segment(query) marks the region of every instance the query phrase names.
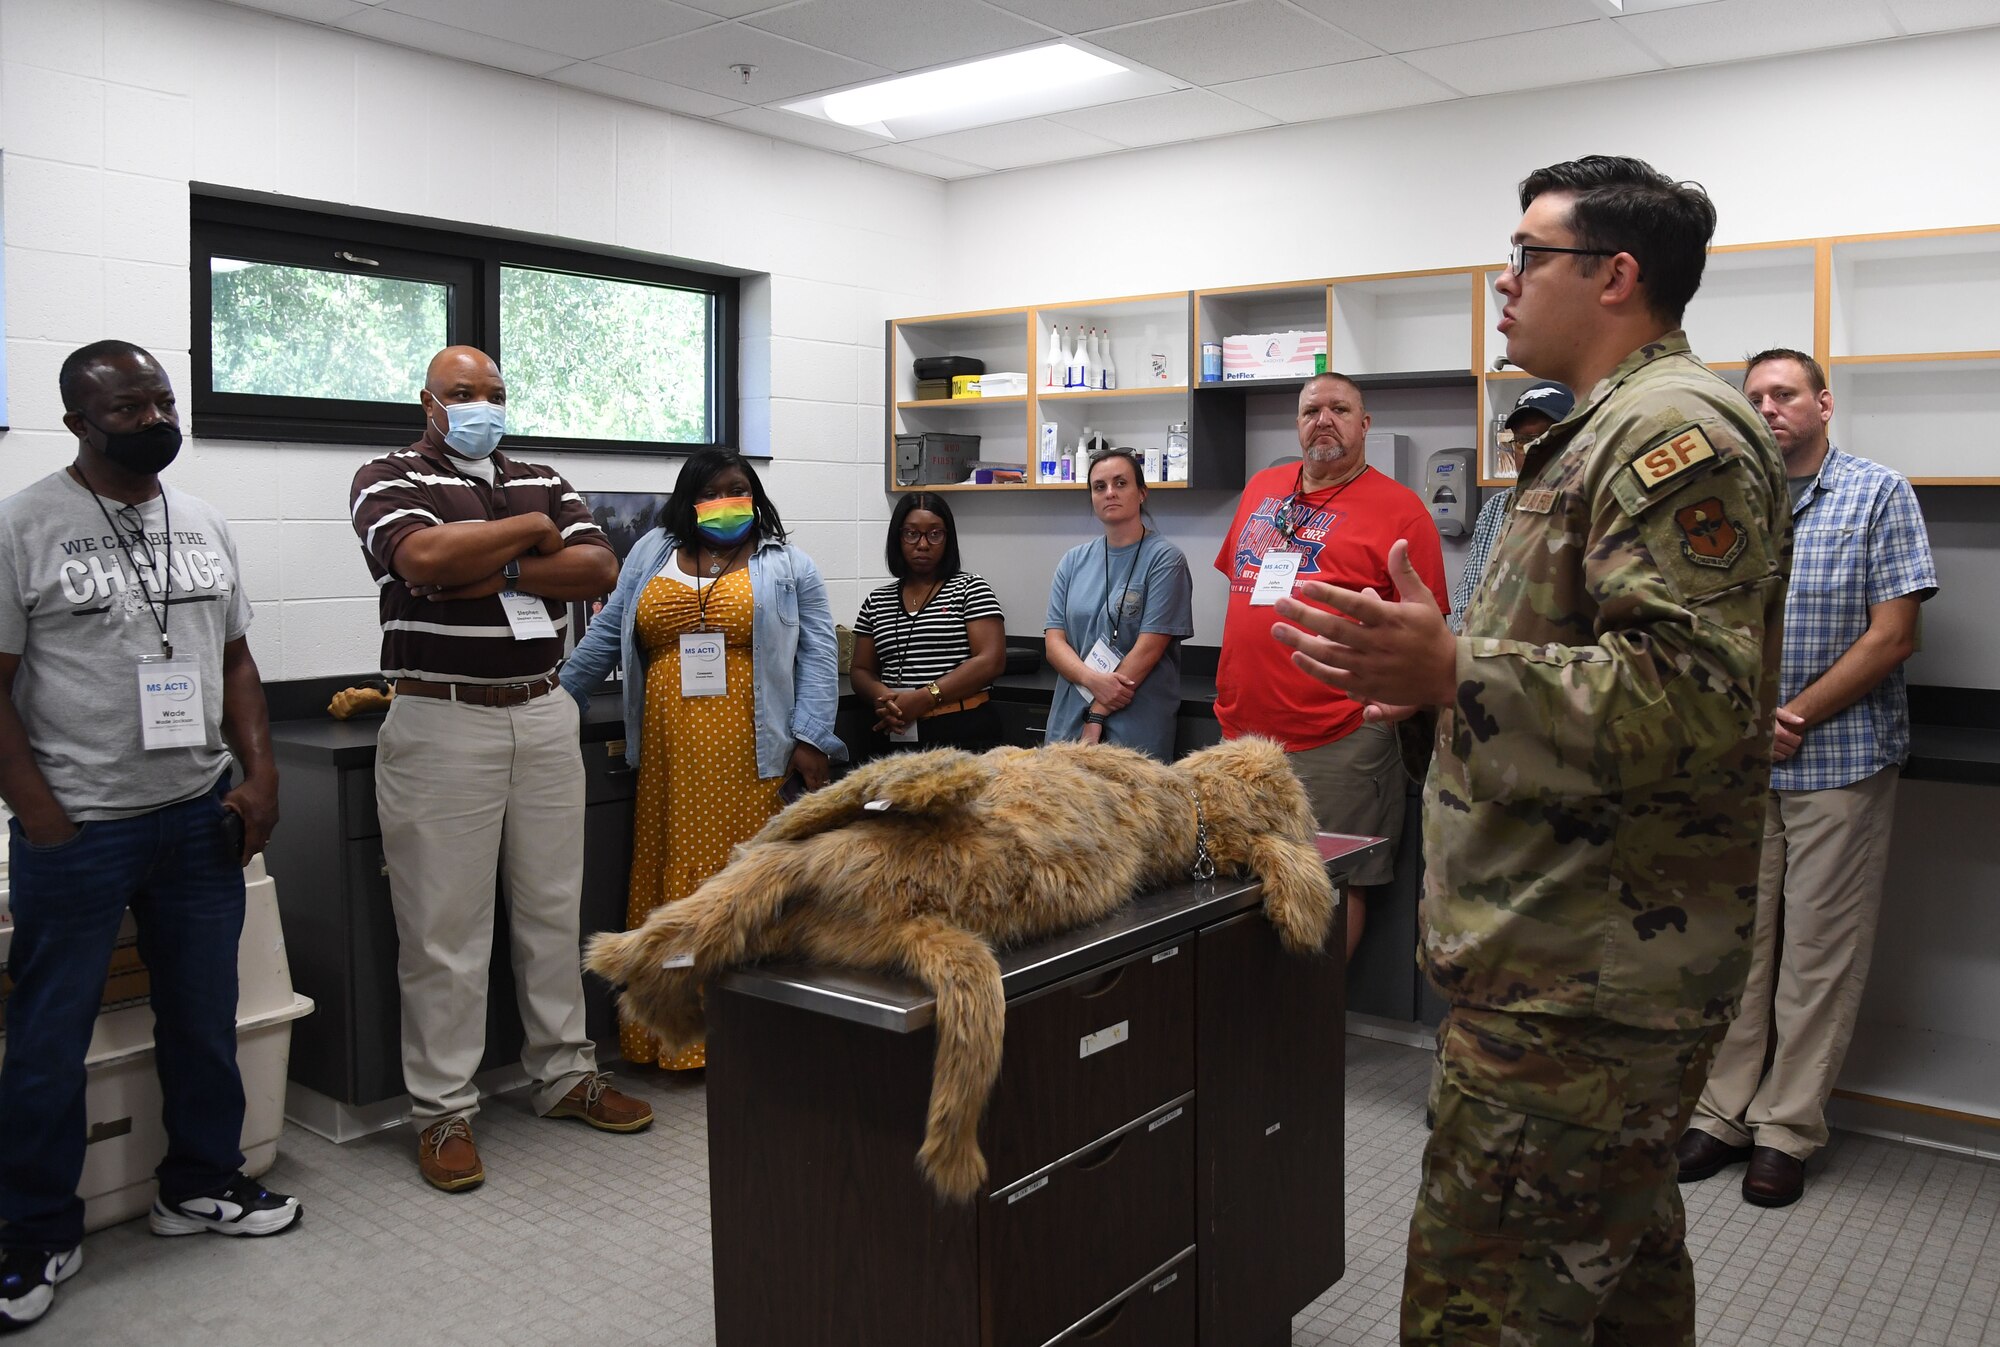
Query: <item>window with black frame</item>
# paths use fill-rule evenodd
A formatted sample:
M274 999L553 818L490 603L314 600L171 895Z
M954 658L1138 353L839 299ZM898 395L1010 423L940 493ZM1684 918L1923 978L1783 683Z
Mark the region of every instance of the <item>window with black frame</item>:
M356 218L269 202L198 194L193 197L192 237L194 432L204 437L375 444L405 444L422 432L416 395L431 355L447 344L470 344L496 355L508 383L508 446L682 454L710 444L735 445L738 280L636 258L394 221Z

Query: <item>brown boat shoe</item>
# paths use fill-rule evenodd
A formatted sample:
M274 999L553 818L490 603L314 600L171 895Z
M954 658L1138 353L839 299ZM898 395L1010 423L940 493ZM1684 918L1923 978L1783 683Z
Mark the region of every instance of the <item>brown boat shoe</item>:
M458 1116L443 1120L423 1130L419 1136L418 1161L422 1177L433 1187L445 1192L460 1192L481 1184L485 1177L467 1119Z
M599 1130L622 1133L636 1132L647 1128L655 1119L650 1104L609 1087L609 1072L595 1072L584 1076L545 1116L554 1119L577 1117Z

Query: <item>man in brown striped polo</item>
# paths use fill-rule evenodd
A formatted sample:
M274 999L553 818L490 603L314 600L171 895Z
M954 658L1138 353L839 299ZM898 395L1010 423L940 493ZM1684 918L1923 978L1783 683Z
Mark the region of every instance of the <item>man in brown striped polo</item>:
M399 940L404 1074L419 1137L419 1171L437 1189L459 1192L484 1180L469 1121L479 1106L473 1078L483 1054L496 873L504 876L524 1050L536 1111L546 1117L579 1117L603 1131L635 1132L653 1121L650 1107L606 1086L587 1035L578 958L584 795L576 703L554 693L569 602L609 593L618 573L616 559L580 497L555 471L499 454L507 390L496 363L478 349L457 345L433 358L420 399L427 420L419 442L364 463L353 480L350 514L379 593L382 671L398 693L378 738L376 792Z

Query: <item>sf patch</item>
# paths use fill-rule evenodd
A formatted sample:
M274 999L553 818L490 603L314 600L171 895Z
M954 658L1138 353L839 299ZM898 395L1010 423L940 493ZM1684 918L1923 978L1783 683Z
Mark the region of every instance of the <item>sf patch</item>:
M1646 453L1631 464L1631 471L1643 488L1650 492L1704 462L1715 460L1717 456L1713 444L1699 425L1690 425Z
M1681 551L1687 560L1695 564L1725 570L1732 567L1747 545L1747 536L1739 524L1727 516L1723 503L1718 497L1708 497L1675 511L1674 520L1681 533Z

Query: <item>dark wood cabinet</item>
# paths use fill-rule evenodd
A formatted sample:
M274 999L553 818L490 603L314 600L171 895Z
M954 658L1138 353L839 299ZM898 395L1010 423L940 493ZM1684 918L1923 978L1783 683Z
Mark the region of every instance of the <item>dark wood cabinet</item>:
M1224 881L1148 894L1105 923L1001 956L1008 1008L1003 1067L980 1131L990 1179L969 1203L941 1202L917 1171L936 1040L929 995L892 977L789 965L730 973L710 988L709 1137L716 1337L719 1347L1050 1347L1260 1346L1288 1340L1291 1317L1343 1274L1342 970L1333 953L1307 958L1285 952L1259 910L1255 883Z

